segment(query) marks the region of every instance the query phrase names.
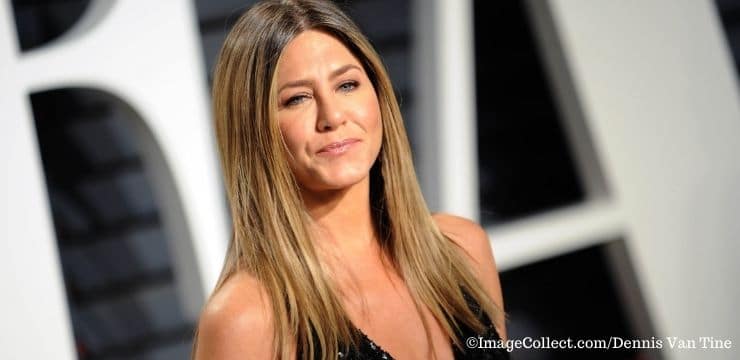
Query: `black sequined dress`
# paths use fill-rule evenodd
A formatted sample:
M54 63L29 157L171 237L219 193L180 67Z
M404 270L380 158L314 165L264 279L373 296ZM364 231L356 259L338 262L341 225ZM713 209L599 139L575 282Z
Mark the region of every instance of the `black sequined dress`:
M504 359L508 360L510 357L505 348L500 348L492 345L495 340L500 340L500 337L488 316L480 309L480 307L473 299L463 292L468 305L475 315L477 314L482 323L486 326L486 331L479 333L461 323L461 331L457 333L458 340L465 346L464 351L453 345L453 352L455 360L495 360ZM361 336L361 342L358 348L351 348L346 353L341 351L336 358L344 360L390 360L395 358L383 349L365 334L361 330L357 329ZM468 347L470 344L474 345L472 348ZM473 337L475 341L468 339Z

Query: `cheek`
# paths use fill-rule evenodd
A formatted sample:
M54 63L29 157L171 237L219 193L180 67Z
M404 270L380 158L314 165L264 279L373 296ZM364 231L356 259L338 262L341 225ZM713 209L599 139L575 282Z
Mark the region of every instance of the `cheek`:
M374 161L376 160L382 146L383 138L383 126L380 109L376 101L370 101L363 107L362 122L361 126L366 133L369 142L368 143L367 153L368 159Z
M362 110L361 114L358 114L361 119L364 126L367 132L372 133L378 131L382 131L382 124L378 100L373 94L373 95L366 98L362 106L357 108Z
M301 127L300 124L294 121L287 120L280 122L280 130L284 141L290 154L294 157L298 156L300 152L305 146L306 140L305 133Z
M383 127L382 118L379 106L376 102L371 113L370 120L368 131L375 135L375 140L378 142L377 147L379 148L382 142L383 132Z

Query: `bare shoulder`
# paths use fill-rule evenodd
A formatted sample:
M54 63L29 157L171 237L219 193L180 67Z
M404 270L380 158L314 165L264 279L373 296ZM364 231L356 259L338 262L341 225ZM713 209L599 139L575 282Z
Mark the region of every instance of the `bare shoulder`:
M480 225L475 222L465 218L449 214L441 213L435 213L432 216L441 232L450 239L454 241L457 245L465 250L465 252L477 262L488 260L481 256L490 254L492 251L489 239L487 233Z
M479 280L495 304L502 310L504 309L503 297L497 268L493 253L493 250L487 232L478 224L473 221L462 217L441 213L432 214L432 216L441 232L458 246L462 248L472 262L471 266L476 273ZM499 332L503 338L506 338L506 330L501 326L497 326ZM498 324L503 324L503 316L494 321Z
M485 230L478 224L468 219L450 214L440 213L436 213L432 215L441 233L450 239L467 253L468 257L475 262L474 266L477 271L487 272L495 269L495 262L493 258L492 250L488 236Z
M201 314L198 327L198 343L194 359L198 360L221 359L265 359L272 358L272 347L273 330L268 296L257 279L245 273L240 273L232 276L209 300Z

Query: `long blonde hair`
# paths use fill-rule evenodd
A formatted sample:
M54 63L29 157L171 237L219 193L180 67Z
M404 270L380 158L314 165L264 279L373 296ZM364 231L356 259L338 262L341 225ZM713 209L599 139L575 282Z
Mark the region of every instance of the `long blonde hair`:
M245 271L258 279L269 296L274 322L273 350L282 359L290 358L290 344L295 344L300 358L335 358L340 346L357 345L357 334L342 305L337 287L323 268L309 226L311 220L302 201L297 183L288 165L287 154L276 119L276 67L283 48L298 34L309 29L323 31L337 38L359 59L374 86L380 104L383 132L381 150L371 170L370 194L374 223L380 234L380 248L408 287L418 311L426 305L457 347L464 348L455 335L462 323L478 331L484 331L484 326L468 306L462 291L470 295L492 320L499 310L486 294L459 248L438 230L423 199L414 170L410 148L399 107L390 80L379 56L351 19L329 1L311 0L268 0L257 4L239 18L225 40L214 72L213 103L216 131L232 218L233 232L223 268L214 293L236 272ZM429 335L429 324L424 320L424 331Z

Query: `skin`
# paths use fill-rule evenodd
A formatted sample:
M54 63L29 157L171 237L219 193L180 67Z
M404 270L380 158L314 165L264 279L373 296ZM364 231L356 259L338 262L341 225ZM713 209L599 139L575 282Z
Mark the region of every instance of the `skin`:
M416 310L407 287L384 258L378 246L377 235L372 224L369 194L369 171L379 152L382 138L382 127L377 97L370 81L359 62L338 40L324 33L310 30L299 35L286 46L278 65L278 121L286 145L291 155L290 165L302 189L304 201L315 222L319 248L324 249L323 258L331 267L339 284L346 311L353 323L396 359L430 359L433 353L440 360L452 359L451 343L426 307L420 313ZM232 277L208 303L200 319L199 347L195 359L271 359L274 355L271 350L273 324L265 290L255 278L244 272ZM437 214L433 217L441 231L467 252L477 276L492 299L503 310L503 303L498 274L489 240L484 230L474 222L447 214ZM348 138L359 140L347 151L340 156L326 156L318 151L327 144ZM430 326L430 338L423 336L422 317ZM505 329L498 329L502 337L506 338Z
M289 164L299 183L305 203L322 234L322 240L331 244L331 248L339 247L347 251L365 251L375 237L369 206L369 172L379 153L382 140L382 125L379 106L375 90L361 64L341 42L322 32L310 30L300 34L287 45L278 64L277 77L278 121L285 144L290 154ZM337 156L321 153L321 149L327 145L347 139L357 140L346 152Z

